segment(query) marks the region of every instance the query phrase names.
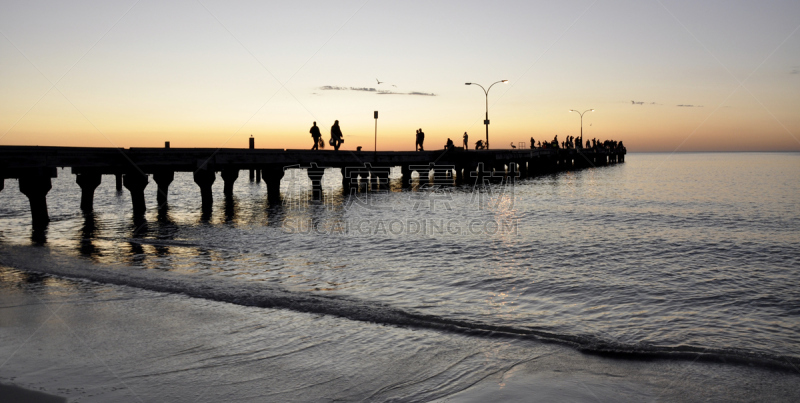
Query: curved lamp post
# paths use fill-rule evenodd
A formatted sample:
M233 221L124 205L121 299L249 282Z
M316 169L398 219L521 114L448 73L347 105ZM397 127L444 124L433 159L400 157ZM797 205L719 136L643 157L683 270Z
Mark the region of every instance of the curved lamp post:
M594 109L590 109L583 112L580 112L576 110L571 109L569 112L574 112L579 113L579 114L581 118L581 125L580 140L583 141L582 130L582 120L583 114L590 111L594 112Z
M491 84L487 90L479 84L475 83L465 83L465 85L476 85L480 87L484 90L486 98L486 113L484 123L486 127L486 149L489 149L488 132L489 119L488 118L488 93L492 86L498 83L507 83L509 80L501 80Z

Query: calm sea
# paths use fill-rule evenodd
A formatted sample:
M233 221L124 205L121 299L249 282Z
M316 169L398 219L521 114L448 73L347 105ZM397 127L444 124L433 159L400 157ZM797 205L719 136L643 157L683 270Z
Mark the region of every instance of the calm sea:
M199 192L189 173L178 173L169 190L169 207L158 211L153 180L146 190L148 210L144 218L133 218L128 191L116 192L112 177L106 176L95 194L95 214L79 211L80 190L69 170L60 170L47 199L52 222L44 233L31 232L28 205L15 180L6 180L0 199L0 285L2 291L0 379L88 400L145 396L154 389L167 401L195 394L217 399L212 390L236 400L428 400L448 396L553 348L634 359L708 362L798 373L800 356L800 153L723 153L633 154L620 164L513 181L500 178L483 187L433 187L402 191L399 171L393 171L389 191L342 195L340 170L327 170L321 200L314 200L305 170L288 170L282 182L283 203L269 205L264 184L250 183L243 170L230 200L223 197L221 177L215 182L213 212L202 213ZM24 341L31 331L38 347L49 353L40 356Z

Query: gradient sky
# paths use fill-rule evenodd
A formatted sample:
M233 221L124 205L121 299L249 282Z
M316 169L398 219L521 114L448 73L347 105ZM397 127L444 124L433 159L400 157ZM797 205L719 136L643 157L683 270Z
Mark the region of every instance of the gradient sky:
M310 148L310 123L316 119L326 139L334 119L340 120L348 149L373 147L374 110L379 110L378 149L413 150L415 129L424 128L428 150L443 146L449 136L459 145L464 131L469 132L471 143L483 137L484 92L464 82L487 84L506 78L510 83L495 85L489 94L490 137L492 148L504 148L513 143L579 134L580 117L568 109L597 109L584 116L584 137L623 140L630 151L769 150L800 150L800 3L796 1L462 1L195 1L96 1L4 1L0 11L0 145L52 145L112 147L161 147L167 139L175 147L245 147L252 133L258 148Z

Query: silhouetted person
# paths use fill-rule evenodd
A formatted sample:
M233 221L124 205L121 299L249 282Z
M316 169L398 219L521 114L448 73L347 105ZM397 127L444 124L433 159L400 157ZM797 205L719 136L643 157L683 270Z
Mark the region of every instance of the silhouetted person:
M468 148L468 135L466 131L463 136L463 145L465 150L469 149Z
M424 144L424 133L421 128L417 130L416 139L416 146L418 151L424 151L423 142Z
M478 140L475 144L475 148L476 150L483 149L484 147L484 145L483 140Z
M331 144L335 150L338 150L343 142L343 135L340 128L338 119L335 122L331 128Z
M530 148L533 149L535 148L536 144L536 143L533 137L531 137L530 140Z
M454 142L449 138L448 137L445 147L445 149L450 150L452 150L454 147Z
M322 142L320 141L321 137L321 134L318 126L316 126L316 122L313 122L313 126L310 130L311 136L312 137L314 141L314 145L311 150L319 150L319 146L320 146ZM322 144L323 146L324 148L324 144Z

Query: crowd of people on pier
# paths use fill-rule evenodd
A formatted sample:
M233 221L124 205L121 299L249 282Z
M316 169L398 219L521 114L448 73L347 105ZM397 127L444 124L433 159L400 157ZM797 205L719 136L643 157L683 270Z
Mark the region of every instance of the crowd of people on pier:
M534 149L538 148L543 149L582 149L605 150L611 151L624 149L624 145L622 141L610 140L601 141L595 138L586 141L585 147L583 144L583 138L581 137L577 138L573 136L567 136L566 140L559 142L557 134L552 141L545 141L543 144L540 140L538 144L532 136L530 139L530 148Z
M585 147L583 143L583 137L568 136L565 140L559 142L557 134L552 141L538 142L531 136L529 145L531 149L586 149L615 151L624 149L623 141L609 140L601 141L595 138L586 141ZM329 144L334 147L334 150L338 150L344 141L342 132L337 119L331 128ZM312 150L318 150L326 146L319 128L314 121L310 133L314 143ZM415 151L424 151L424 145L425 134L421 128L416 130L415 141ZM475 150L488 149L488 143L483 140L478 140L475 144ZM456 149L453 140L448 138L444 148L449 150ZM463 138L463 146L464 150L468 150L468 133L464 131ZM516 148L512 142L511 148Z

